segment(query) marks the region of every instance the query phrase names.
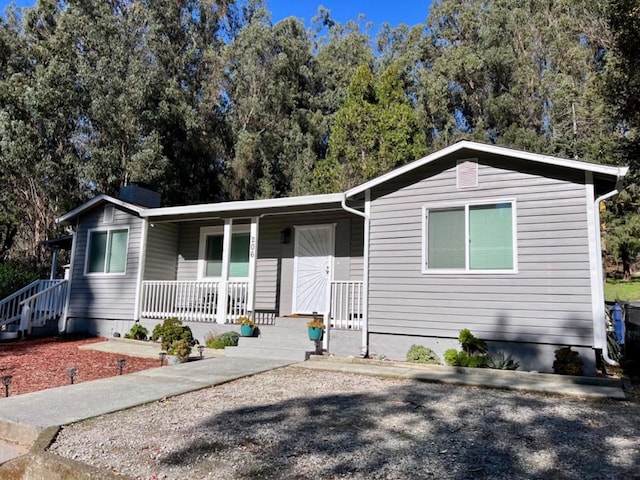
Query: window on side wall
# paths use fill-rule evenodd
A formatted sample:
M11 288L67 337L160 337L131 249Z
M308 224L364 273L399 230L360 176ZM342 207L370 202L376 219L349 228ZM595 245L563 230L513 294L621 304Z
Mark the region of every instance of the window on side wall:
M90 274L122 274L126 273L127 250L128 240L128 229L109 229L107 230L95 230L89 231L88 238L88 246L87 259L85 273Z
M515 224L515 200L506 200L450 206L424 206L424 226L423 273L515 273L517 269L516 235Z

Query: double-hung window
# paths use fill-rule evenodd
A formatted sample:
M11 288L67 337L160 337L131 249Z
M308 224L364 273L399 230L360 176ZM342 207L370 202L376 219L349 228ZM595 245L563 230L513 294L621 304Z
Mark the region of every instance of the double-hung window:
M128 235L128 229L118 229L117 228L104 230L91 230L88 234L88 246L85 273L90 274L124 274L126 270Z
M201 234L201 259L202 263L201 274L202 278L222 278L223 256L223 243L224 237L221 228L211 227L213 228L203 228ZM250 236L248 229L242 226L235 228L231 236L229 267L228 278L247 278L249 275L249 258Z
M498 200L479 203L470 203L461 205L424 207L424 233L423 272L428 273L466 272L479 273L515 273L517 269L515 222L515 200Z

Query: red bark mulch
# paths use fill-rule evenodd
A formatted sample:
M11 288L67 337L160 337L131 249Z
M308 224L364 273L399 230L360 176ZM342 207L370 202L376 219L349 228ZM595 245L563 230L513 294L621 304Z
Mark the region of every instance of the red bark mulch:
M75 338L65 339L57 337L47 337L0 343L0 376L12 375L9 391L9 396L12 396L70 384L67 369L74 367L78 370L74 382L78 383L119 375L117 360L125 358L126 362L123 371L123 375L159 366L158 360L125 356L118 354L101 352L93 350L80 350L78 346L107 341L103 338ZM0 381L0 399L6 394L4 387Z

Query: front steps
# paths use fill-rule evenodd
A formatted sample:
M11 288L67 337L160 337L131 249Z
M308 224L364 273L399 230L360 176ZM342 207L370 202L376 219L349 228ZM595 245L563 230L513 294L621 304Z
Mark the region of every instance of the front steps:
M225 356L233 357L281 359L295 361L306 361L310 355L315 353L315 342L308 340L307 323L311 318L293 318L277 317L274 325L259 326L260 332L258 337L240 337L238 347L225 347Z

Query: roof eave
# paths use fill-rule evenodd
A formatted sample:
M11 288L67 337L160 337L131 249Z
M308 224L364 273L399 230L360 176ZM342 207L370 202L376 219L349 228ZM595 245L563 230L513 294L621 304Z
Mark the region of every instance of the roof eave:
M262 210L266 211L278 208L299 207L340 203L343 197L341 193L336 194L316 195L270 199L227 202L158 208L146 210L139 215L145 218L170 217L184 215L215 214Z
M589 171L614 178L623 178L628 171L628 167L621 167L591 163L582 161L566 159L502 147L464 140L447 147L371 180L349 190L345 194L348 198L360 194L369 189L374 188L388 181L463 149L486 153L512 157L560 167Z
M140 215L146 209L110 196L105 194L100 194L69 212L55 219L55 223L58 225L64 225L68 224L79 215L92 208L99 203L104 202L108 202L134 212Z

